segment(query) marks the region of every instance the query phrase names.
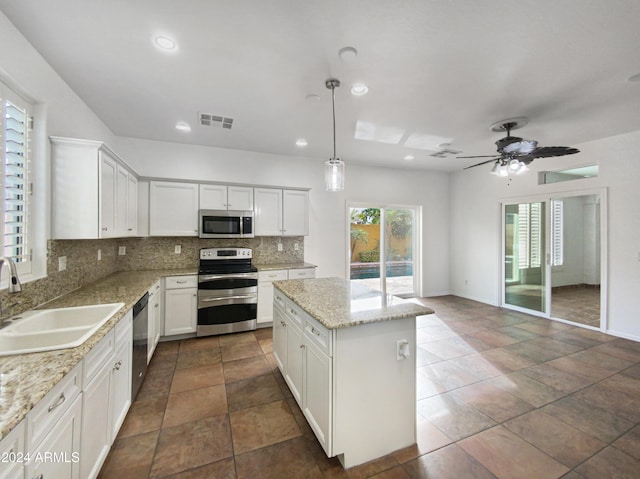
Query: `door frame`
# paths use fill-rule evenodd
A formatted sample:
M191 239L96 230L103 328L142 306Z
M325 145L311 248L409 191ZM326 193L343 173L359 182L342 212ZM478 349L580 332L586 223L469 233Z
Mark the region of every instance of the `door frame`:
M422 269L421 265L422 235L422 207L417 205L404 205L369 202L346 201L346 232L345 236L346 244L346 258L345 269L346 267L345 279L350 280L351 249L350 240L350 210L353 208L379 208L381 211L380 219L382 227L386 218L385 210L392 209L410 209L414 211L413 239L413 296L418 297L422 296ZM383 268L383 263L382 252L385 251L384 236L382 233L380 240L381 258L380 275L382 292L386 295L386 267Z
M608 200L606 187L587 189L552 192L543 194L514 197L500 198L498 202L500 214L500 239L498 243L498 256L500 263L499 274L500 307L532 315L597 331L606 332L608 323L608 215ZM600 208L600 328L588 326L551 316L551 265L549 259L549 246L552 239L552 234L550 209L551 200L564 198L591 195L598 195ZM506 224L504 220L505 216L505 205L510 204L527 203L530 202L545 202L545 249L542 254L545 259L545 312L540 312L513 305L507 304L505 296L505 284L506 272L504 259L505 255L505 242Z

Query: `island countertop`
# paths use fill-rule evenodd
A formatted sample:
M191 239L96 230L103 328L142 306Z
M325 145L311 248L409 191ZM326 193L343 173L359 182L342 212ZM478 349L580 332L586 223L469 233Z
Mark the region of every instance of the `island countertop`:
M369 323L433 314L433 310L429 308L405 299L390 295L385 295L381 292L350 281L339 278L320 278L316 279L285 280L273 282L274 286L311 316L329 329L335 329L354 326Z

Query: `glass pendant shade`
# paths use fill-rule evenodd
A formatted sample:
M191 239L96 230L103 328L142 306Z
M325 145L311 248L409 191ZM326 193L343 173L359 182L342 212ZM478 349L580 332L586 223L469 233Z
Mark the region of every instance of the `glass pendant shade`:
M325 162L325 183L326 191L340 191L344 190L345 166L344 162L338 158L331 158Z

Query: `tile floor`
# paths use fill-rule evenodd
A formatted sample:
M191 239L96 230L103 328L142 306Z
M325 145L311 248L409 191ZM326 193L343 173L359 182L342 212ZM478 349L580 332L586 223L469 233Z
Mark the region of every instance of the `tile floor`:
M242 479L359 478L393 479L416 478L458 479L473 478L573 479L640 478L640 344L561 323L553 322L455 297L449 296L422 300L438 313L418 318L418 444L345 472L337 460L326 458L276 368L271 353L271 330L264 329L249 333L163 343L159 345L142 388L101 471L100 478L233 478Z
M553 288L552 292L551 313L552 317L560 318L579 323L600 328L600 287L578 287L567 287Z

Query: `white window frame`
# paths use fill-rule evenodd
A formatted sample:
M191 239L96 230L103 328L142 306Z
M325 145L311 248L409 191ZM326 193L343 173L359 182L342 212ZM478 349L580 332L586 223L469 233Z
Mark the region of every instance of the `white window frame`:
M0 81L0 147L2 151L2 165L0 169L0 193L3 199L3 213L2 218L3 222L7 221L6 210L9 204L7 200L12 195L6 190L8 186L7 175L8 170L7 163L7 148L8 135L7 130L10 126L7 117L7 102L19 109L24 111L24 129L25 143L23 163L24 167L24 173L21 181L22 187L21 202L22 216L22 223L20 231L23 238L21 242L23 248L18 258L15 251L10 251L10 245L7 245L6 237L7 231L5 225L0 236L0 255L10 256L16 263L17 269L21 282L35 279L34 273L41 268L34 268L33 255L34 244L36 240L33 227L33 214L34 206L32 186L33 176L31 145L32 123L34 106L31 102L25 99L4 83ZM5 267L3 271L1 288L6 288L8 275Z

